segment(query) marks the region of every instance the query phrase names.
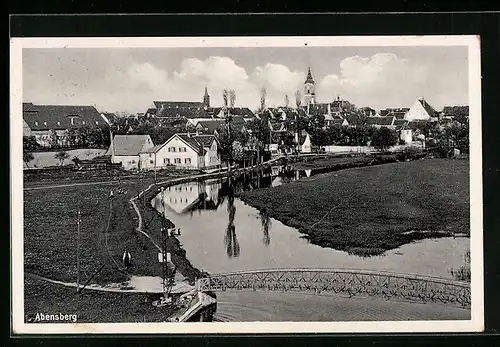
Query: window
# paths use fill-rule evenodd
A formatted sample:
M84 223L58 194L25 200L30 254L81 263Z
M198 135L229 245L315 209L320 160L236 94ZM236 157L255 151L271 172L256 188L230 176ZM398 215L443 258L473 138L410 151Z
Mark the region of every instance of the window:
M135 164L136 163L135 160L132 160L132 164Z
M174 161L174 163L179 164L181 163L181 159L179 158L175 158Z
M186 147L179 147L179 152L186 152Z
M185 158L185 164L191 164L191 158Z
M154 164L154 161L152 160L150 160L150 164Z
M166 164L170 164L170 159L168 158L164 158L163 163Z
M167 151L172 152L176 152L176 148L174 147L169 147L169 150Z
M149 157L151 158L152 157L152 153L149 153Z

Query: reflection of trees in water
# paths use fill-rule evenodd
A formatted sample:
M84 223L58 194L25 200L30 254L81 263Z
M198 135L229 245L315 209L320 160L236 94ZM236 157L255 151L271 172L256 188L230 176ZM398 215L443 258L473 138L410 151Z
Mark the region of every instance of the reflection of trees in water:
M272 225L270 217L265 213L261 211L259 213L259 218L260 218L263 235L263 241L264 245L268 246L270 243L270 236L269 232Z
M228 257L238 257L240 254L240 247L237 238L235 230L234 221L236 209L234 205L234 194L233 187L229 183L227 191L227 208L229 219L224 240Z

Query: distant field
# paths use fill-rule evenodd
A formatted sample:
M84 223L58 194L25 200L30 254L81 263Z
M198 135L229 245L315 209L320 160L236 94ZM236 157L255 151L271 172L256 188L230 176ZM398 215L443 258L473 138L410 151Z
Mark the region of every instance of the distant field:
M277 187L241 193L241 199L287 225L298 228L314 244L346 251L359 255L366 256L379 254L419 238L440 236L455 233L469 234L469 160L426 159L421 160L342 170ZM425 233L404 233L411 230L422 231L432 231Z
M39 168L51 166L56 166L60 165L60 161L53 156L59 151L55 151L51 152L33 152L34 160L28 163L30 168L36 167ZM70 157L64 161L63 165L73 164L72 160L75 156L82 160L89 160L101 155L105 155L106 149L77 149L73 150L66 150ZM27 167L25 163L23 163L23 167Z

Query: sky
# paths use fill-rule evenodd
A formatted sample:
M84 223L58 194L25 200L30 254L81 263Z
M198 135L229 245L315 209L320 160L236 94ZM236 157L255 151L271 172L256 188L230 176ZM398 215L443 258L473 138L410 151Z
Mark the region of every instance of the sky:
M309 65L316 84L316 97L318 102L334 101L338 96L360 107L368 106L378 110L389 107L411 107L417 98L424 98L438 111L447 105L468 105L468 75L467 46L429 47L332 47L248 48L29 48L23 49L23 101L38 104L95 105L100 112L144 112L155 101L202 101L205 85L211 97L211 106L222 106L222 89L233 89L236 93L235 106L257 109L260 103L260 89L267 88L266 106L284 105L287 94L291 105L295 105L295 93L298 89L304 95L304 83Z

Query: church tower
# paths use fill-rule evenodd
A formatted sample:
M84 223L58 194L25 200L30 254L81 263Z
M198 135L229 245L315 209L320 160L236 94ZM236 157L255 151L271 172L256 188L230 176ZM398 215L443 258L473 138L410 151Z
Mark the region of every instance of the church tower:
M310 66L309 65L307 77L304 84L304 101L305 105L312 104L316 103L315 96L315 83L312 77Z
M205 108L206 109L210 107L210 97L207 90L207 88L205 85L205 91L203 99L203 103Z

